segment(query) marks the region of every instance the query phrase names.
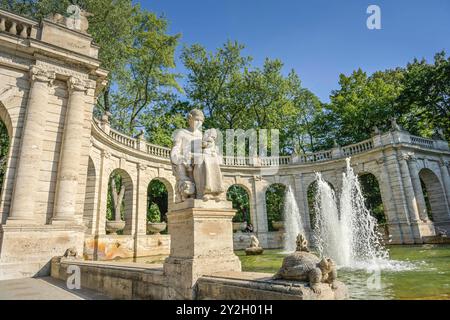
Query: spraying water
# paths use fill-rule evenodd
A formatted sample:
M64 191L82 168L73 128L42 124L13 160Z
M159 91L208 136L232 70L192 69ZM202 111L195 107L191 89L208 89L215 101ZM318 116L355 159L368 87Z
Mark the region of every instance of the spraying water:
M377 231L377 222L365 205L364 199L358 179L350 165L350 158L347 158L347 167L342 180L342 192L338 203L334 192L330 185L323 179L320 173L316 174L317 187L314 207L316 213L315 218L313 236L313 240L321 256L328 256L334 259L339 266L359 268L383 264L388 258L388 252L381 243L382 236Z
M286 252L294 252L296 248L296 238L299 233L304 234L304 230L301 217L295 197L290 185L285 192L284 211L283 213L285 222L285 227L284 250Z

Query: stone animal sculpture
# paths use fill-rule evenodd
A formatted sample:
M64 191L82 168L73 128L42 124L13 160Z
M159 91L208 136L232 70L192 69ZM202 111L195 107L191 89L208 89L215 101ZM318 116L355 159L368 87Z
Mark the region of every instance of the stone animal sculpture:
M262 254L264 250L260 245L259 241L255 235L251 235L251 238L250 247L249 247L245 249L246 255L257 255Z
M186 199L191 198L195 195L195 184L192 182L188 180L184 180L186 181L180 181L178 185L178 192L180 196L181 200L181 201L185 201Z
M69 248L65 251L65 252L63 256L64 258L73 259L77 259L78 257L78 255L77 250L73 247Z
M336 267L331 258L325 258L321 259L308 251L307 245L307 241L303 235L298 235L297 240L297 248L295 252L285 257L279 271L275 274L274 279L280 279L302 281L309 281L309 284L314 293L318 294L322 293L319 287L319 283L327 283L331 285L334 290L336 288L334 282L337 277Z
M48 17L55 23L64 25L70 29L79 31L86 34L89 27L89 23L87 17L94 15L81 9L75 5L71 5L66 9L67 16L62 15L58 13L54 13Z

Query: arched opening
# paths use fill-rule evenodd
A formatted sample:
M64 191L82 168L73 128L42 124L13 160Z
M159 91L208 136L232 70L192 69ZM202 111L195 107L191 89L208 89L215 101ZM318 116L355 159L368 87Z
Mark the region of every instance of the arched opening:
M237 210L236 214L233 218L233 222L240 223L246 222L249 230L253 228L250 211L250 199L248 191L243 187L239 185L233 185L228 188L227 193L227 200L232 202L233 208Z
M147 223L151 223L156 224L163 222L167 223L167 219L168 205L169 194L166 185L161 181L157 179L153 179L148 185L147 194ZM155 231L148 229L148 232L156 232L154 233L163 232L167 232L164 226L164 230Z
M317 215L315 203L316 200L318 184L316 180L315 180L308 186L307 191L307 199L309 216L310 224L310 229L313 230L317 226L316 219ZM330 182L326 181L330 187L335 193L335 189L334 187Z
M441 184L438 178L432 170L425 168L419 171L419 177L421 181L423 194L424 195L427 211L428 216L433 222L437 223L445 221L449 219L449 215L446 202L446 198Z
M269 186L266 191L265 195L266 201L266 209L268 224L268 231L276 231L282 228L284 205L285 207L285 198L286 186L282 184L276 183Z
M107 217L107 233L127 234L131 234L133 222L133 184L131 178L127 172L121 169L116 169L110 174L108 187L107 208L106 219Z
M84 223L90 231L92 231L96 205L96 197L95 193L96 189L96 172L94 164L91 158L89 156L86 184L86 188L84 204L83 217Z
M0 117L0 196L1 196L3 192L4 182L6 174L7 162L8 154L10 146L10 137L6 126L4 122L3 122Z
M370 211L371 215L377 219L379 230L384 236L387 239L389 236L388 224L382 199L381 194L379 183L376 177L371 173L365 173L360 174L358 178L361 186L361 190L365 200L365 204L366 208Z

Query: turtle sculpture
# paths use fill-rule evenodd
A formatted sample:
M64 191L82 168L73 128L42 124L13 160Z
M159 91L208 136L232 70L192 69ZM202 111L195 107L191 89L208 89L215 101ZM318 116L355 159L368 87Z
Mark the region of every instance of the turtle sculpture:
M336 280L337 276L336 267L331 258L323 258L321 259L314 254L309 252L307 245L308 243L306 239L303 235L299 234L297 237L297 247L295 252L285 257L279 271L274 275L274 279L279 279L303 281L309 281L309 284L314 293L318 294L322 293L319 287L319 283L327 283L331 285L332 289L336 288L334 281Z

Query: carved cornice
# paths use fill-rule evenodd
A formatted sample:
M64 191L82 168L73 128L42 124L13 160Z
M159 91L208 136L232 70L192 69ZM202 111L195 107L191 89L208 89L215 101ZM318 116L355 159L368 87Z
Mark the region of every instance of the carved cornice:
M46 60L44 61L40 59L36 61L36 66L38 66L47 70L52 71L56 74L67 77L75 77L81 79L87 80L89 77L87 73L78 71L72 69L67 67L67 65L63 65L57 62L52 60L48 61ZM75 66L72 68L76 68ZM46 58L41 58L44 59Z
M38 66L32 66L30 69L30 73L31 79L34 83L36 81L41 82L45 82L47 83L51 86L56 77L56 75L54 71L48 70Z
M70 92L85 92L88 90L89 86L88 82L84 80L74 76L71 76L68 81L68 88Z

